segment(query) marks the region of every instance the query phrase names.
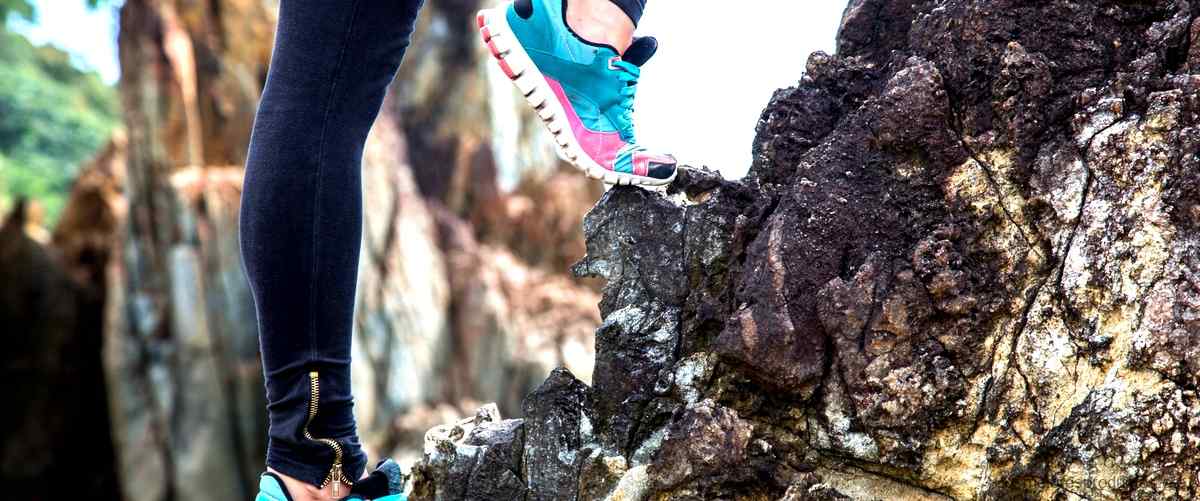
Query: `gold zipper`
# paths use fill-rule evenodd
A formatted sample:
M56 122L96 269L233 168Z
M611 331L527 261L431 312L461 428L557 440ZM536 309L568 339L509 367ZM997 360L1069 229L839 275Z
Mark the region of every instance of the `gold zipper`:
M322 489L333 483L332 495L335 499L340 497L340 488L342 484L353 485L345 476L342 468L343 450L341 444L335 440L324 438L316 438L309 432L309 425L316 417L319 406L320 385L318 372L312 370L309 374L310 380L310 399L308 413L308 417L303 429L303 434L308 440L325 444L333 450L335 457L332 467L320 486Z

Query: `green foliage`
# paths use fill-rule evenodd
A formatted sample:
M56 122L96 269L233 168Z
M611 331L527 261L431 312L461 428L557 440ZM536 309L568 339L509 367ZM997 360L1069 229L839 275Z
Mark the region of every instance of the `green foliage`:
M0 29L0 109L0 202L23 195L43 202L51 221L55 220L64 203L80 164L88 159L105 143L118 122L119 110L115 88L104 83L96 73L81 71L73 65L69 54L50 46L33 46L23 36ZM23 0L0 0L0 8L19 13ZM8 14L0 9L0 16Z
M10 15L15 15L31 21L34 19L35 13L33 6L28 0L0 0L0 29L2 29Z

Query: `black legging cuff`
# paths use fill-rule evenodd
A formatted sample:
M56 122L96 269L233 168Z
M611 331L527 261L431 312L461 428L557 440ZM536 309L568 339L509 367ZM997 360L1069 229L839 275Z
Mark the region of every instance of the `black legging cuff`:
M633 22L634 25L637 26L642 16L646 0L610 0L625 12Z

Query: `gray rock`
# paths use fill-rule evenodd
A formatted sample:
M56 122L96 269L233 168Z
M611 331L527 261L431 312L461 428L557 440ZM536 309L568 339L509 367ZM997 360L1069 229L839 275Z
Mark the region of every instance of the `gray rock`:
M1030 499L1179 500L1195 498L1200 418L1195 390L1200 360L1200 83L1195 36L1200 3L1185 1L855 0L843 15L837 55L813 54L797 87L777 92L759 120L750 175L736 183L702 170L685 169L666 194L613 188L587 217L588 254L576 272L606 278L592 404L592 440L553 442L558 451L587 451L586 460L542 464L561 489L576 475L588 500L628 495L641 499Z
M578 474L583 458L580 453L590 429L591 390L565 369L555 369L545 382L526 398L524 405L526 420L526 438L524 446L524 461L528 499L536 501L545 500L577 500Z

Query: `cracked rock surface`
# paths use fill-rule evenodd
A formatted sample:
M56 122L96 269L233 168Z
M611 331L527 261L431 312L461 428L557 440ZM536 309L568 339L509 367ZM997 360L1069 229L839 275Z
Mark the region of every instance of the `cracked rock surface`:
M744 181L727 181L704 169L687 169L666 194L627 188L611 189L586 218L587 255L574 271L606 280L591 388L558 370L527 401L523 421L495 421L487 435L446 436L416 471L414 499L483 499L468 488L486 478L516 499L563 500L1049 499L1195 500L1200 474L1200 85L1200 1L851 0L840 26L837 55L812 54L797 87L777 91L758 123L752 170Z

